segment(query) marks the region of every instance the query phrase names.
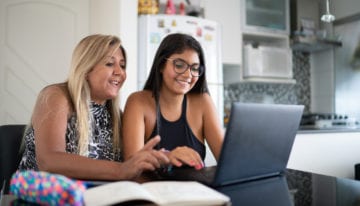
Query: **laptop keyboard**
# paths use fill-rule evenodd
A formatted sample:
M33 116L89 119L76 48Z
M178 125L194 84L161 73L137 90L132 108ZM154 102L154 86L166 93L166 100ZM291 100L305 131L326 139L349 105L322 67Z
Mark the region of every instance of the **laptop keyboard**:
M211 185L213 181L215 174L216 170L216 166L211 166L213 167L206 167L200 170L197 170L193 168L189 167L175 168L170 169L172 170L158 170L157 173L161 180L167 180L188 181L197 181L204 184L209 185Z

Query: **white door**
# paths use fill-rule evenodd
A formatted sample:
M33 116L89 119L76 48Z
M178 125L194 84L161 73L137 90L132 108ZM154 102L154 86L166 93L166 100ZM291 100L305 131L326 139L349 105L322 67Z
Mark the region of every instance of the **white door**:
M0 0L0 125L6 124L27 123L29 122L32 110L38 93L44 86L53 83L64 81L67 77L73 49L78 41L89 33L89 1L81 0L39 0L35 1L27 0Z

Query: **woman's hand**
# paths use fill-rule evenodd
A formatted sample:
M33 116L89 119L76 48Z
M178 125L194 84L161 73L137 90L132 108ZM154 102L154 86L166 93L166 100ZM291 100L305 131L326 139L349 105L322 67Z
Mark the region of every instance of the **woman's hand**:
M128 179L133 179L139 177L142 173L144 171L153 171L158 168L159 168L163 165L169 164L170 162L169 158L168 158L164 152L153 149L155 145L156 145L160 142L160 138L161 137L157 136L148 141L141 150L136 153L128 160L123 163L124 168L122 168L128 172Z
M167 155L170 160L170 163L178 167L180 167L184 164L193 167L198 170L203 168L204 166L204 164L200 156L196 151L191 148L184 146L180 146L182 147L178 147L169 152L167 152Z

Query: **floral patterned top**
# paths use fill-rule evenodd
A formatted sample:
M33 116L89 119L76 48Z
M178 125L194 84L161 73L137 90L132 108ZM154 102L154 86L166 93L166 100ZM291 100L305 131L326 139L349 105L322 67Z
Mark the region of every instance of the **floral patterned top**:
M93 116L93 131L91 132L91 136L89 140L88 151L88 158L107 160L116 161L122 161L122 156L120 150L114 153L112 140L113 136L111 116L108 109L107 105L100 105L92 102L90 112ZM34 130L32 126L26 130L25 135L25 150L21 161L19 167L20 170L32 169L33 170L38 170L38 166L36 160L35 149L35 145ZM76 117L75 112L68 120L67 124L67 128L65 137L66 141L66 152L71 153L78 154L78 136L76 128Z

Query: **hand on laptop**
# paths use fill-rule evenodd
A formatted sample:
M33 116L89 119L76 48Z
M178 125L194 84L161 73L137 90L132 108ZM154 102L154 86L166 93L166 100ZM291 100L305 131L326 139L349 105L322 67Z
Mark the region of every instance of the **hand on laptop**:
M128 179L132 179L137 178L140 176L143 171L153 171L159 168L163 165L171 164L168 157L162 152L154 149L154 146L158 144L160 141L160 137L155 137L147 142L143 148L132 156L131 157L131 158L123 163L125 170L123 170L128 172Z
M193 167L198 170L202 169L204 166L204 164L200 156L196 151L191 148L185 146L181 146L176 148L171 151L167 151L163 150L170 160L170 163L175 166L178 167L185 165L192 167Z

